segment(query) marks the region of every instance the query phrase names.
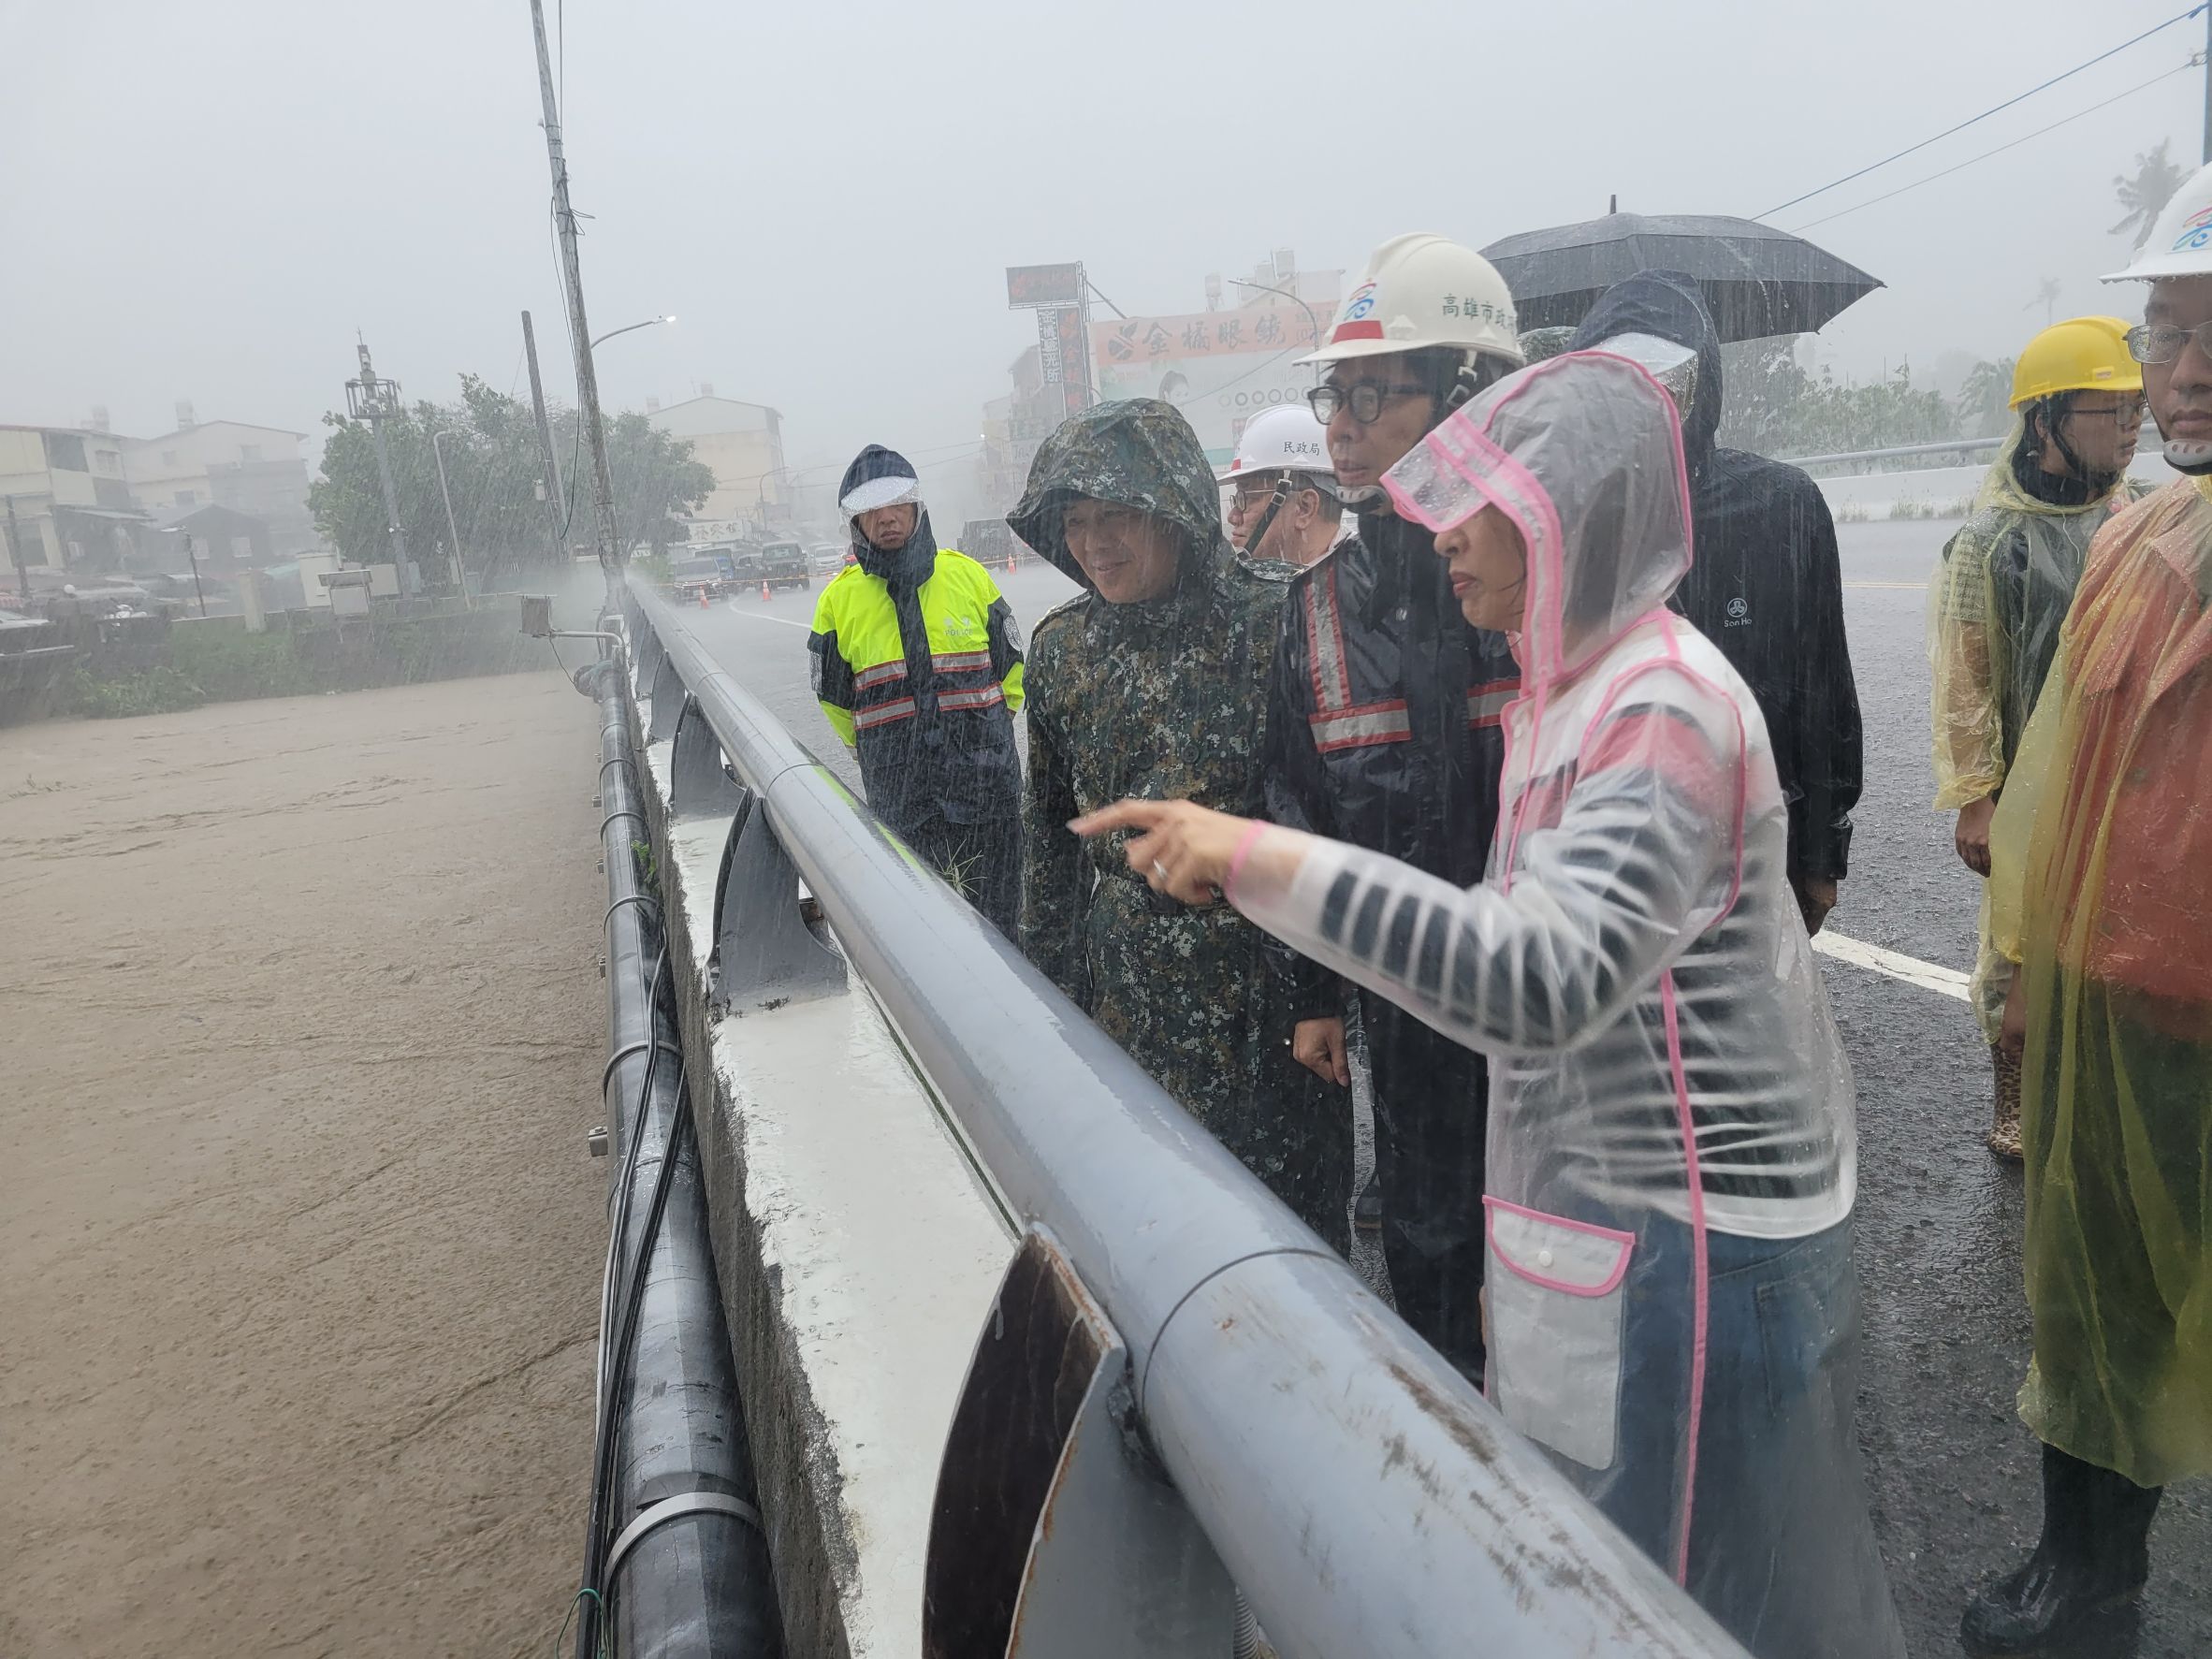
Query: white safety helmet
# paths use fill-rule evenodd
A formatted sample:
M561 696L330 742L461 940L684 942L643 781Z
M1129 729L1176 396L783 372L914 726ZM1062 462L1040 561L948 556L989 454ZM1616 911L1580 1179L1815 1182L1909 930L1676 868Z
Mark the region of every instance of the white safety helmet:
M1515 305L1506 283L1490 262L1472 249L1433 233L1414 233L1393 238L1375 250L1361 277L1343 301L1322 348L1299 360L1303 363L1331 363L1346 359L1438 347L1493 357L1517 367L1525 361L1518 335Z
M2101 277L2106 283L2134 280L2155 281L2161 278L2212 275L2212 165L2206 165L2183 182L2161 211L2147 240L2126 269Z
M1327 447L1325 426L1304 405L1286 405L1269 410L1249 421L1244 429L1230 464L1215 473L1216 482L1225 485L1244 474L1286 471L1316 474L1324 485L1332 481L1332 466Z

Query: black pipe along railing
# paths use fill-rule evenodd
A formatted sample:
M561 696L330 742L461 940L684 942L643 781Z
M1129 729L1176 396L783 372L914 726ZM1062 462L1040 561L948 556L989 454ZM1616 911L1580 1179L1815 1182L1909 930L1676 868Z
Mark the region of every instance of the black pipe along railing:
M595 1441L583 1582L575 1607L577 1659L611 1651L629 1659L772 1659L783 1651L779 1608L707 1226L659 898L643 881L638 849L650 847L629 723L626 668L619 652L579 672L577 688L596 697L601 714L601 843L609 899L604 925L610 1050L602 1086L610 1163L610 1237L603 1288Z

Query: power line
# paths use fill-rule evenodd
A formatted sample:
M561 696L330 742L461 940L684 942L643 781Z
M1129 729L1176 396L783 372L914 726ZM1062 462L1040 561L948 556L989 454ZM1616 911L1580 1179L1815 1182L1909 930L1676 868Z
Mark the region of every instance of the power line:
M1759 221L1855 180L1977 124L2126 50L2177 23L2205 11L2202 4L2171 18L1969 119L1868 166L1753 216Z
M1273 366L1292 353L1305 349L1302 344L1292 344L1275 352L1238 376L1201 391L1194 391L1185 398L1167 400L1179 411L1204 399L1215 396L1242 384Z
M2186 72L2197 66L2194 63L2184 63L2127 90L1964 161L1882 195L1792 228L1790 234L1797 234L1890 199L1972 166L2125 99L2176 74Z

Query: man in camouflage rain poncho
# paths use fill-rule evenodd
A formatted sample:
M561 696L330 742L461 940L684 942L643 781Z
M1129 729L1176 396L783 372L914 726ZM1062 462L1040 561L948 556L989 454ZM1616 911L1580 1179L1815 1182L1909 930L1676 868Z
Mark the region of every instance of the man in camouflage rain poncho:
M1023 824L1026 851L1021 942L1030 958L1260 1178L1338 1250L1346 1248L1352 1143L1345 1098L1289 1058L1290 1021L1261 953L1262 935L1226 906L1188 909L1154 893L1122 858L1119 837L1084 844L1066 828L1070 819L1126 797L1187 798L1244 815L1261 809L1259 756L1266 692L1290 567L1245 561L1224 540L1213 472L1193 430L1169 403L1141 400L1099 405L1068 420L1041 446L1011 528L1087 591L1038 623L1027 653L1029 772Z

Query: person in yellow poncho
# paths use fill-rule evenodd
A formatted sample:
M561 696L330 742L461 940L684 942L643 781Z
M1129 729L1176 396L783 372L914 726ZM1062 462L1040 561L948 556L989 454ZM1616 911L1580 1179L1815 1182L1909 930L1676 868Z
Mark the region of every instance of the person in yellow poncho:
M1974 1654L2035 1652L2148 1579L2148 1533L2164 1484L2212 1469L2212 167L2179 191L2125 278L2151 281L2146 325L2128 335L2171 466L2189 474L2125 510L2098 535L1992 833L1992 938L2019 965L2005 1010L2004 1041L2022 1045L2026 1213L2023 1261L2034 1337L2019 1413L2043 1443L2044 1527L2033 1555L1967 1609L1961 1639Z
M2117 317L2091 316L2066 320L2038 333L2020 353L2013 375L2011 432L1975 498L1973 514L1946 545L1929 590L1928 640L1936 808L1957 812L1955 842L1961 860L1979 877L1989 874L1988 829L2029 719L2051 665L2090 541L2115 513L2136 498L2141 488L2126 476L2143 422L2142 373L2126 347L2127 324ZM2012 965L1990 943L1985 910L1971 988L1972 1004L1993 1059L1996 1099L1988 1145L2000 1157L2020 1157L2018 1062L1998 1041Z

